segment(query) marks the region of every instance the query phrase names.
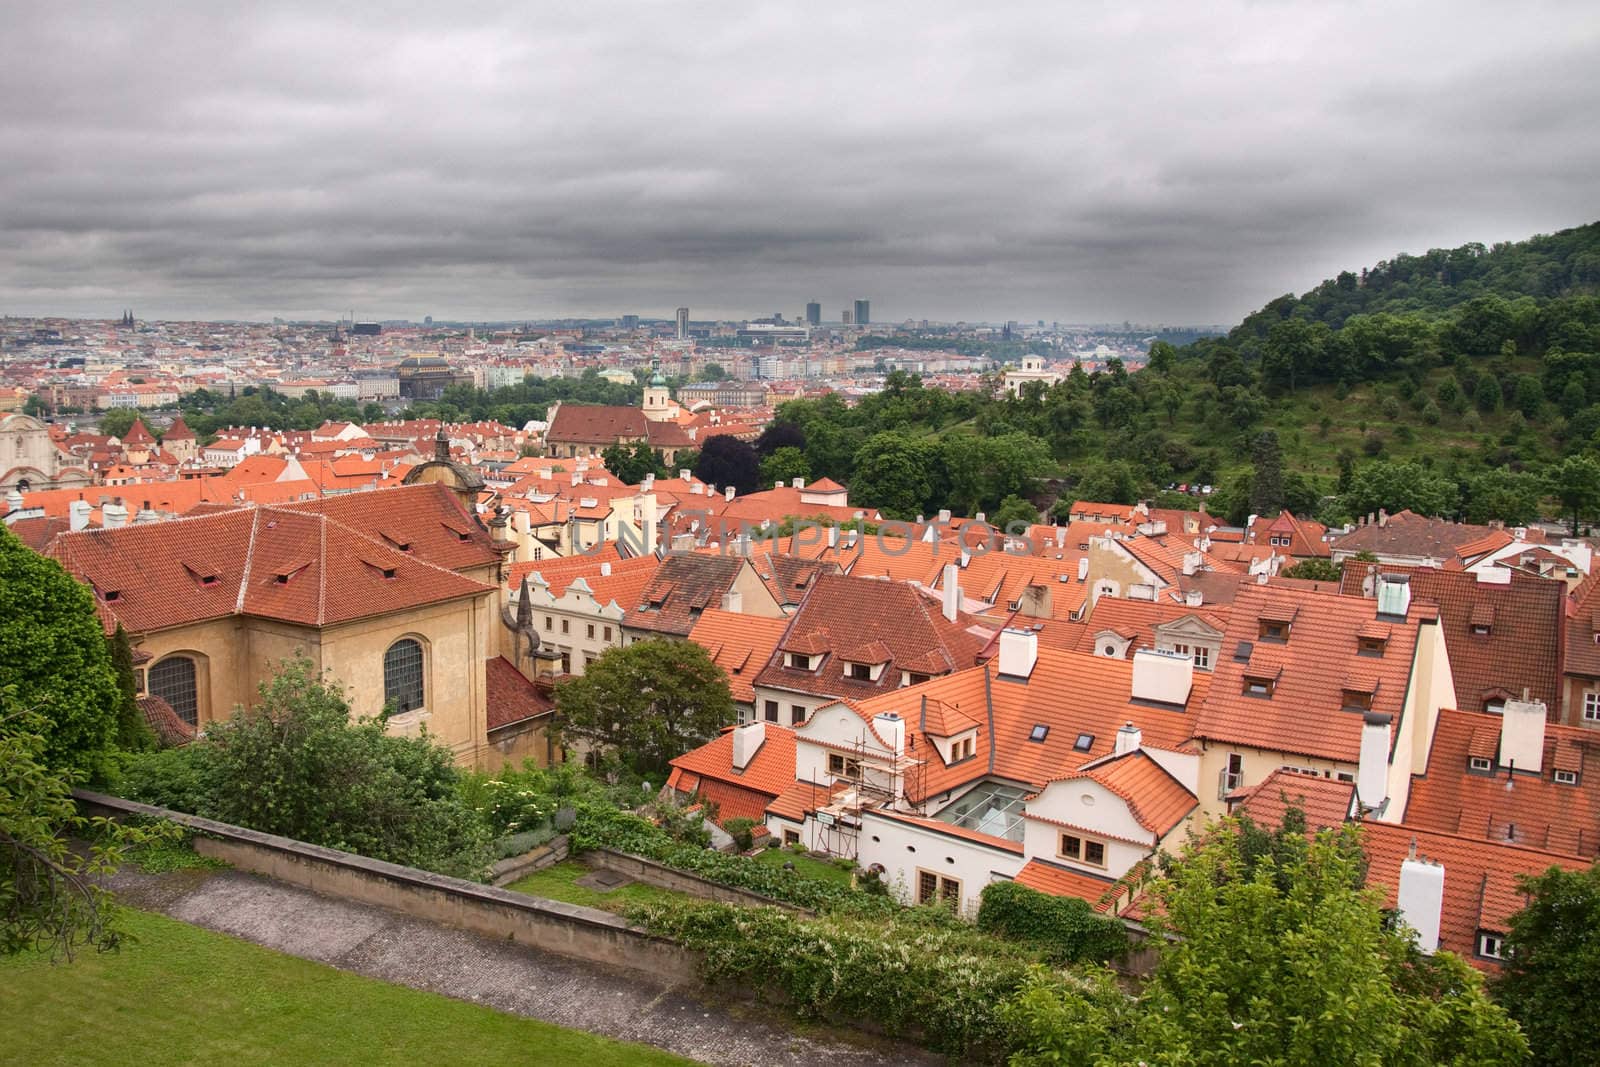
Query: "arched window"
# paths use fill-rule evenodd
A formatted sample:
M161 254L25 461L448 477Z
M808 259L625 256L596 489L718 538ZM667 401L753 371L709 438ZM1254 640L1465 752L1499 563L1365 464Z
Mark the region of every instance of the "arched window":
M384 681L385 703L392 706L395 712L402 713L422 707L424 700L424 659L422 646L414 639L404 638L390 646L384 656Z
M156 663L148 672L148 692L153 696L163 699L186 724L198 727L198 704L197 675L195 661L187 656L173 656Z

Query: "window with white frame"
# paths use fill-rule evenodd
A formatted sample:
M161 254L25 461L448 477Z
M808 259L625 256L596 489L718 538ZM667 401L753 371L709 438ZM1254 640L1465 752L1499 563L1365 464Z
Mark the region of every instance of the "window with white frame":
M1479 957L1499 960L1504 958L1504 940L1503 935L1489 931L1478 931L1476 951Z
M1583 720L1593 722L1600 722L1600 691L1592 691L1584 693L1583 704Z
M1567 770L1556 770L1554 773L1554 781L1559 784L1570 785L1578 785L1578 772Z

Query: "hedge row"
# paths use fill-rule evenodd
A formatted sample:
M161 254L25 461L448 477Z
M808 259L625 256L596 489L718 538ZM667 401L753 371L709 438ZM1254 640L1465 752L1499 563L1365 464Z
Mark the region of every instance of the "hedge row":
M675 903L634 906L625 913L630 920L704 954L700 973L708 982L726 982L757 993L780 991L800 1014L845 1023L871 1023L893 1036L911 1038L931 1049L973 1061L1000 1061L1016 1043L1002 1011L1039 967L1024 947L986 936L939 907L903 909L890 921L835 915L811 919L773 908L750 908L716 903ZM1051 972L1059 982L1073 978Z

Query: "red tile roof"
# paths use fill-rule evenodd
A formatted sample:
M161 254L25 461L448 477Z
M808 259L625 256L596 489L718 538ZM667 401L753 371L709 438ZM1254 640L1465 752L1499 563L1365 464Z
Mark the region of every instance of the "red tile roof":
M1066 868L1041 859L1030 859L1013 879L1018 883L1047 894L1082 899L1094 906L1094 911L1107 912L1115 900L1120 883L1115 880Z
M1405 819L1408 824L1479 839L1508 840L1560 854L1593 858L1600 854L1600 735L1589 729L1546 723L1541 774L1519 772L1512 776L1498 766L1493 774L1469 773L1469 757L1493 758L1497 755L1502 721L1498 714L1444 709L1439 713L1426 773L1413 778ZM1578 772L1577 785L1554 782L1556 769Z
M309 626L324 626L460 597L480 595L492 588L362 533L324 514L282 507L236 508L162 523L60 534L50 551L73 576L90 583L109 612L132 633L143 633L235 614L252 615ZM359 496L371 506L368 525L417 521L425 495L372 493Z
M163 746L171 747L184 745L195 739L195 728L183 720L164 698L153 696L141 696L136 702L146 723L156 735Z
M1455 701L1460 709L1483 710L1489 692L1502 689L1518 697L1526 688L1531 698L1558 708L1561 690L1563 629L1566 625L1566 583L1511 570L1508 583L1485 582L1471 572L1345 561L1340 589L1349 596L1374 596L1378 574L1407 574L1413 601L1436 603L1455 684ZM1473 626L1489 626L1489 634L1474 633Z
M764 723L764 740L743 771L733 768L733 728L725 729L717 738L671 761L674 770L668 784L678 791L692 795L704 795L708 788L721 809L720 818L746 817L760 820L769 804L795 785L795 738L792 730L770 723Z
M1263 827L1274 828L1281 826L1284 814L1290 806L1301 808L1305 816L1308 830L1341 825L1351 814L1355 790L1354 783L1304 774L1286 768L1274 771L1259 784L1230 796L1233 810L1249 815L1252 820Z
M487 729L491 731L541 716L554 714L555 706L550 694L529 679L502 655L486 660Z
M663 560L635 603L621 605L626 611L623 624L631 629L687 638L703 611L721 607L723 596L732 588L740 573L749 563L743 557L697 554L671 554Z
M1199 805L1196 796L1146 753L1140 749L1095 764L1085 769L1061 776L1057 780L1087 778L1101 785L1123 800L1136 821L1159 838L1181 823Z
M789 620L782 618L766 618L708 608L695 623L687 637L705 648L713 660L728 676L730 692L736 703L750 704L754 702L753 680L769 660Z
M901 670L932 675L945 674L971 665L996 632L979 626L970 616L960 616L955 624L945 619L931 600L906 583L824 573L816 578L778 645L778 650L825 655L821 665L811 670L791 669L777 653L757 678L755 684L826 697L858 699L899 688ZM880 662L887 652L887 665L876 680L857 680L847 676L846 652L858 652Z
M1364 848L1368 858L1367 883L1384 889L1386 906L1394 907L1402 862L1414 852L1418 857L1444 865L1444 895L1440 919L1440 947L1457 953L1481 969L1492 970L1499 965L1476 956L1478 930L1505 934L1510 916L1523 907L1525 902L1515 883L1516 876L1539 874L1554 866L1577 870L1587 865L1580 860L1538 849L1427 830L1412 824L1362 823Z
M1375 602L1358 598L1306 592L1269 585L1242 588L1235 599L1208 695L1195 724L1196 738L1353 763L1357 761L1363 718L1361 713L1344 709L1343 685L1352 670L1374 672L1380 685L1369 710L1390 714L1398 725L1409 682L1418 626L1416 609L1408 622L1396 621L1382 657L1358 656L1356 632L1375 618ZM1262 614L1287 608L1297 610L1286 642L1276 643L1260 639L1257 623ZM1246 678L1266 678L1274 683L1270 697L1247 694Z

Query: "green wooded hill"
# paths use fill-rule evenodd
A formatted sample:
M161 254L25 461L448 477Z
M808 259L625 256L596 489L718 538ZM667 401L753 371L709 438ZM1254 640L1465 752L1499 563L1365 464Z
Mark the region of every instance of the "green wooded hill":
M1521 242L1406 255L1328 280L1302 296L1276 298L1223 337L1203 339L1179 348L1157 341L1147 370L1131 375L1118 364L1092 375L1077 371L1052 388L1032 387L1020 398L945 393L892 374L884 392L850 409L832 398L788 403L758 448L767 461L782 447L791 474L798 456L810 477L826 475L850 484L855 498L901 517L950 505L967 511L999 508L1010 496L1048 507L1056 497L1132 501L1181 482L1216 485L1211 509L1235 517L1287 507L1334 521L1383 507L1516 522L1600 506L1600 463L1592 458L1600 421L1600 222Z

